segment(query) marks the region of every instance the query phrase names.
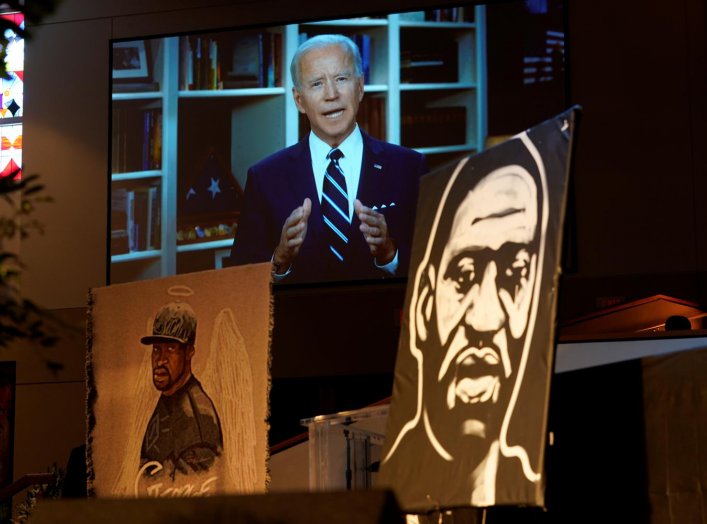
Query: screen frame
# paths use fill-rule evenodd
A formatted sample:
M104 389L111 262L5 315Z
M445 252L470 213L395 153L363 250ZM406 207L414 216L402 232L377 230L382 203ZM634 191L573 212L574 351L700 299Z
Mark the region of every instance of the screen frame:
M232 6L221 9L210 7L199 13L204 17L195 17L191 22L181 19L177 27L161 28L161 23L152 19L151 31L143 31L144 24L136 24L129 28L120 24L116 25L115 37L109 40L109 45L133 41L139 39L145 40L178 36L198 35L226 31L244 31L286 26L290 24L305 24L340 20L365 16L373 17L432 9L441 9L462 5L470 7L500 4L522 3L524 0L488 0L484 2L457 2L426 0L414 0L394 1L381 8L380 3L364 0L353 5L343 6L327 6L323 8L305 3L301 9L292 9L293 5L277 0L267 3L271 7L241 11L242 6ZM280 283L274 287L275 293L290 289L296 293L307 290L315 294L323 290L327 292L339 288L347 290L354 286L359 286L369 289L374 289L384 283L395 288L404 288L408 279L408 275L399 275L378 279L359 279L353 280L295 283ZM223 11L238 11L238 22L230 24L222 23L230 17L218 15ZM107 283L111 283L110 235L108 233L108 250L106 278ZM569 92L569 64L565 56L564 81L566 96ZM109 184L107 197L108 205L108 227L110 232L110 210L111 184ZM562 0L564 15L563 23L567 32L567 11L566 0ZM568 218L573 216L574 202L568 200ZM572 224L572 231L568 231L568 238L574 238L574 224ZM565 242L573 247L572 255L576 249L576 242ZM575 260L577 256L569 256L568 260ZM167 21L166 26L174 26Z

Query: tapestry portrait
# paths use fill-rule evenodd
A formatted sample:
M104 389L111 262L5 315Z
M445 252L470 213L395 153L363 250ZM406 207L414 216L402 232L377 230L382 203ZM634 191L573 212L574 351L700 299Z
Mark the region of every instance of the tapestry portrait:
M259 264L91 289L89 303L87 375L88 389L88 459L89 492L101 497L167 497L262 492L266 485L268 392L269 388L269 348L271 323L270 264Z
M452 507L506 505L544 505L543 461L546 441L549 388L554 356L554 325L571 147L577 112L574 108L481 153L440 168L422 179L390 412L381 467L381 483L394 487L404 510L419 513Z

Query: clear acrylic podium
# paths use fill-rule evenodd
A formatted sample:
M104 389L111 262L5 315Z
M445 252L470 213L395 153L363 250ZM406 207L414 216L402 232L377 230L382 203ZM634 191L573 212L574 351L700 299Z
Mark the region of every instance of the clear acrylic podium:
M323 415L301 420L301 424L308 428L309 436L309 487L311 491L350 490L369 489L375 487L389 409L389 405L385 404L356 410L327 415Z

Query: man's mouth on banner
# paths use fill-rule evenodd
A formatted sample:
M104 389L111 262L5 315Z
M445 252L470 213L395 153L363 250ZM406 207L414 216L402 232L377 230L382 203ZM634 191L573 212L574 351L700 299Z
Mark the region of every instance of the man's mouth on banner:
M504 328L492 337L482 337L473 344L468 341L466 330L460 325L450 343L439 371L438 379L442 387L446 387L446 407L463 419L461 430L462 434L482 437L486 436L486 422L490 413L496 409L507 378L511 372L509 362L504 358L507 341Z

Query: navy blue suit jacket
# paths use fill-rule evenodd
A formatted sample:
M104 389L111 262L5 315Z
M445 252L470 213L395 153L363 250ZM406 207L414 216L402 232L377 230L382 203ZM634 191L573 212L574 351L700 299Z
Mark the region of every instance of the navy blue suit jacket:
M312 200L312 209L304 242L292 267L292 272L283 282L305 282L380 278L388 275L375 266L373 257L359 228L360 222L355 213L352 221L348 252L344 264L336 262L330 254L313 173L308 137L294 145L279 151L249 168L242 208L230 258L225 261L225 266L270 261L279 240L284 222L294 209L301 205L307 196ZM412 150L380 141L363 134L363 158L357 197L363 204L384 214L389 231L398 249L399 264L396 276L407 276L417 199L419 179L427 170L424 156Z

